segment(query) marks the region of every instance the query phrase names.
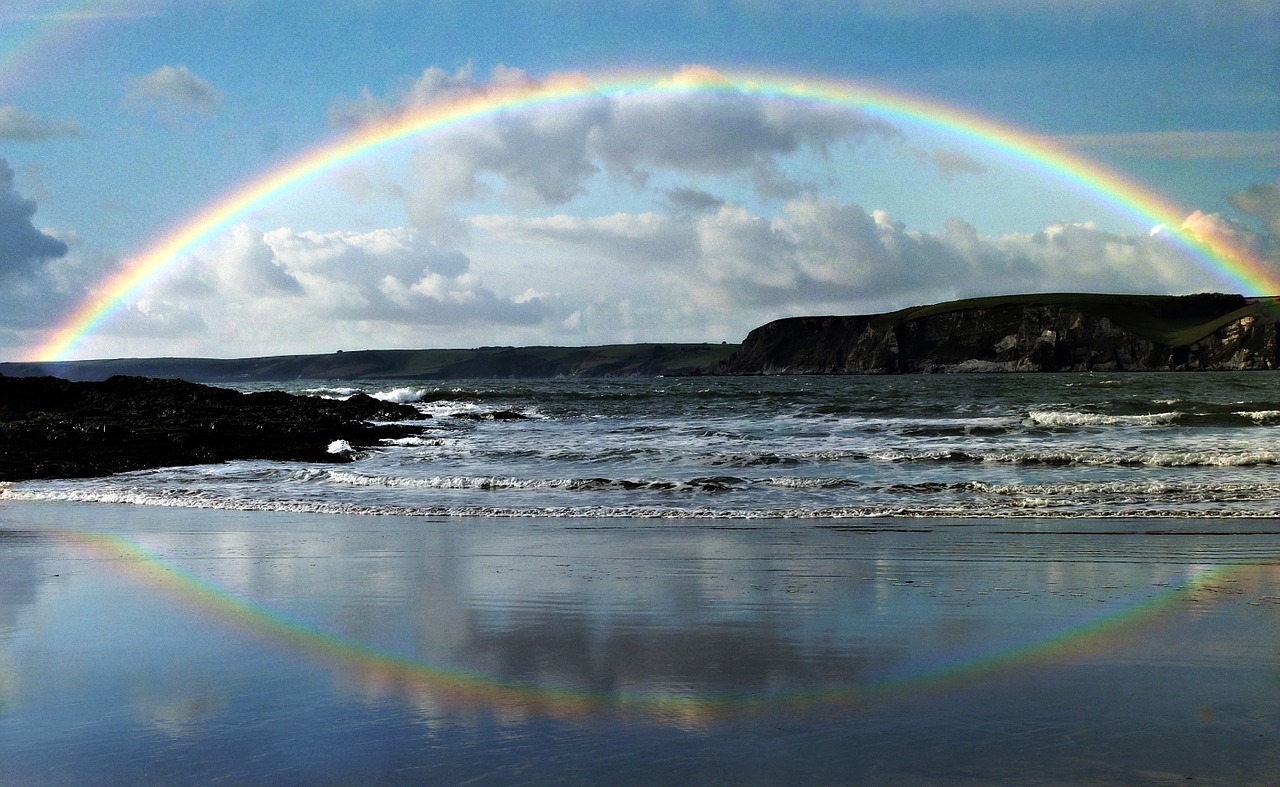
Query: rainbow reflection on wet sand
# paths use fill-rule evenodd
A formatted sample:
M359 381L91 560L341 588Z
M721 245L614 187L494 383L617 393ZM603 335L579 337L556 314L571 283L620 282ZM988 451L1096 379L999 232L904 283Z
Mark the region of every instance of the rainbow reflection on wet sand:
M161 509L91 504L6 502L0 519L0 783L79 783L93 781L586 782L911 782L1128 781L1266 782L1277 763L1280 701L1280 525L1269 521L1131 520L730 521L443 519Z

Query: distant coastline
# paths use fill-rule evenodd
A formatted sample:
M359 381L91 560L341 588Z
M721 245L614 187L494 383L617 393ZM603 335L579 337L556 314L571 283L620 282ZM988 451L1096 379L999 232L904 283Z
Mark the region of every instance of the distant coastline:
M341 351L325 354L276 356L235 359L188 358L152 358L43 362L0 363L0 376L52 376L77 381L100 381L116 375L183 379L198 382L385 379L390 380L438 380L480 378L619 377L687 376L728 358L739 346L735 344L644 343L579 347L520 347L494 346L465 349L410 349Z
M1280 344L1277 340L1280 298L1213 293L1177 296L1058 293L990 297L959 300L870 315L793 317L773 321L751 331L742 343L650 343L571 347L483 347L468 349L374 350L232 359L190 358L149 358L0 363L0 376L53 376L76 381L100 381L119 374L206 382L389 379L438 380L475 378L634 377L708 375L972 373L1082 371L1224 371L1280 369Z

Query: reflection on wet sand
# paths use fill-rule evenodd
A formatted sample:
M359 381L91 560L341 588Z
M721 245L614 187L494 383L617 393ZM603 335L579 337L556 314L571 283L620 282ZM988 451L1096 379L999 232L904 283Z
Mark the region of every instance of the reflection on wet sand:
M18 509L28 519L0 532L0 754L18 750L21 727L50 730L77 717L78 707L124 707L109 716L120 747L144 747L149 735L237 770L212 752L249 729L285 728L306 740L337 719L361 718L403 738L407 718L428 737L467 728L472 745L503 748L485 729L526 738L550 723L568 723L589 739L625 724L653 735L690 734L732 750L734 730L787 728L826 758L871 747L911 774L913 758L893 760L904 729L935 740L940 753L959 735L978 757L996 757L974 734L1033 753L1047 746L1042 730L1055 729L1076 762L1105 773L1136 751L1150 761L1149 738L1176 740L1212 733L1221 753L1235 750L1218 740L1276 739L1280 653L1280 571L1273 559L1280 537L1219 531L1189 547L1185 536L1005 532L975 523L923 533L821 529L791 522L747 530L606 526L593 530L496 520L444 524L405 520L181 513L179 518L107 507L96 526L74 528L35 506ZM413 759L428 742L407 742L400 756ZM1082 755L1074 741L1112 741ZM53 752L73 745L55 736L41 741Z
M157 533L133 541L86 532L55 534L63 544L109 559L115 570L191 606L220 623L296 649L336 670L340 685L354 685L362 697L383 699L397 694L426 715L470 717L489 712L512 721L536 716L571 717L597 712L632 713L695 727L742 712L861 704L988 678L1061 656L1081 661L1100 651L1108 661L1147 662L1162 655L1124 649L1147 628L1203 617L1230 592L1265 604L1270 568L1117 564L1100 571L1097 562L1023 561L993 574L957 568L941 554L923 560L913 544L908 561L894 544L864 543L816 558L809 550L778 554L775 536L758 540L710 532L658 540L630 554L610 554L608 538L545 538L542 551L520 555L517 544L484 536L462 539L449 529L377 534L376 549L357 532L323 540L286 538L275 532L222 533L205 546L182 545L186 537ZM1240 659L1240 642L1228 647L1198 641L1195 658ZM206 698L190 697L164 709L217 706Z
M40 586L45 578L41 576L40 560L36 555L21 548L25 544L46 538L45 533L11 530L0 527L0 638L11 634L16 630L19 614L35 600Z

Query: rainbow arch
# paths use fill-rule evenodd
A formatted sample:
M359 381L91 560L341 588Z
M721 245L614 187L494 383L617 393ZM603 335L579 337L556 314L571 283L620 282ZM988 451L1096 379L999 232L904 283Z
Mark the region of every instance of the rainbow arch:
M117 271L48 334L30 354L29 361L63 361L75 346L175 262L255 209L343 165L407 139L438 133L498 114L561 104L602 96L698 93L783 99L843 107L943 131L1051 177L1150 227L1164 226L1163 237L1187 257L1235 289L1254 295L1280 292L1280 276L1268 261L1221 233L1183 223L1188 213L1160 194L1049 139L941 103L855 83L808 77L721 71L691 65L674 74L632 73L599 76L561 75L530 84L492 85L468 95L448 98L363 129L319 147L256 178L204 208L137 255L124 261Z

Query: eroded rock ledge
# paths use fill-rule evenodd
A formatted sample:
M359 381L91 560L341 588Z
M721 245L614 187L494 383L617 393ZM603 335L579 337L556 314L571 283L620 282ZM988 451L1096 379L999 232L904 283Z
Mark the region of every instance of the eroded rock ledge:
M753 330L732 357L703 371L713 374L874 374L990 372L1242 370L1280 369L1277 332L1280 298L1248 298L1238 295L1143 296L1078 294L1046 294L973 299L912 308L886 314L855 316L801 317L777 320Z
M0 376L0 481L97 476L138 469L252 459L334 462L350 461L350 452L329 453L329 445L340 439L357 448L375 445L381 438L397 438L419 433L422 428L404 424L369 424L368 420L399 421L418 420L425 417L411 406L379 401L363 394L341 401L271 392L249 394L182 381L116 376L102 382L75 383L53 377L17 378Z

